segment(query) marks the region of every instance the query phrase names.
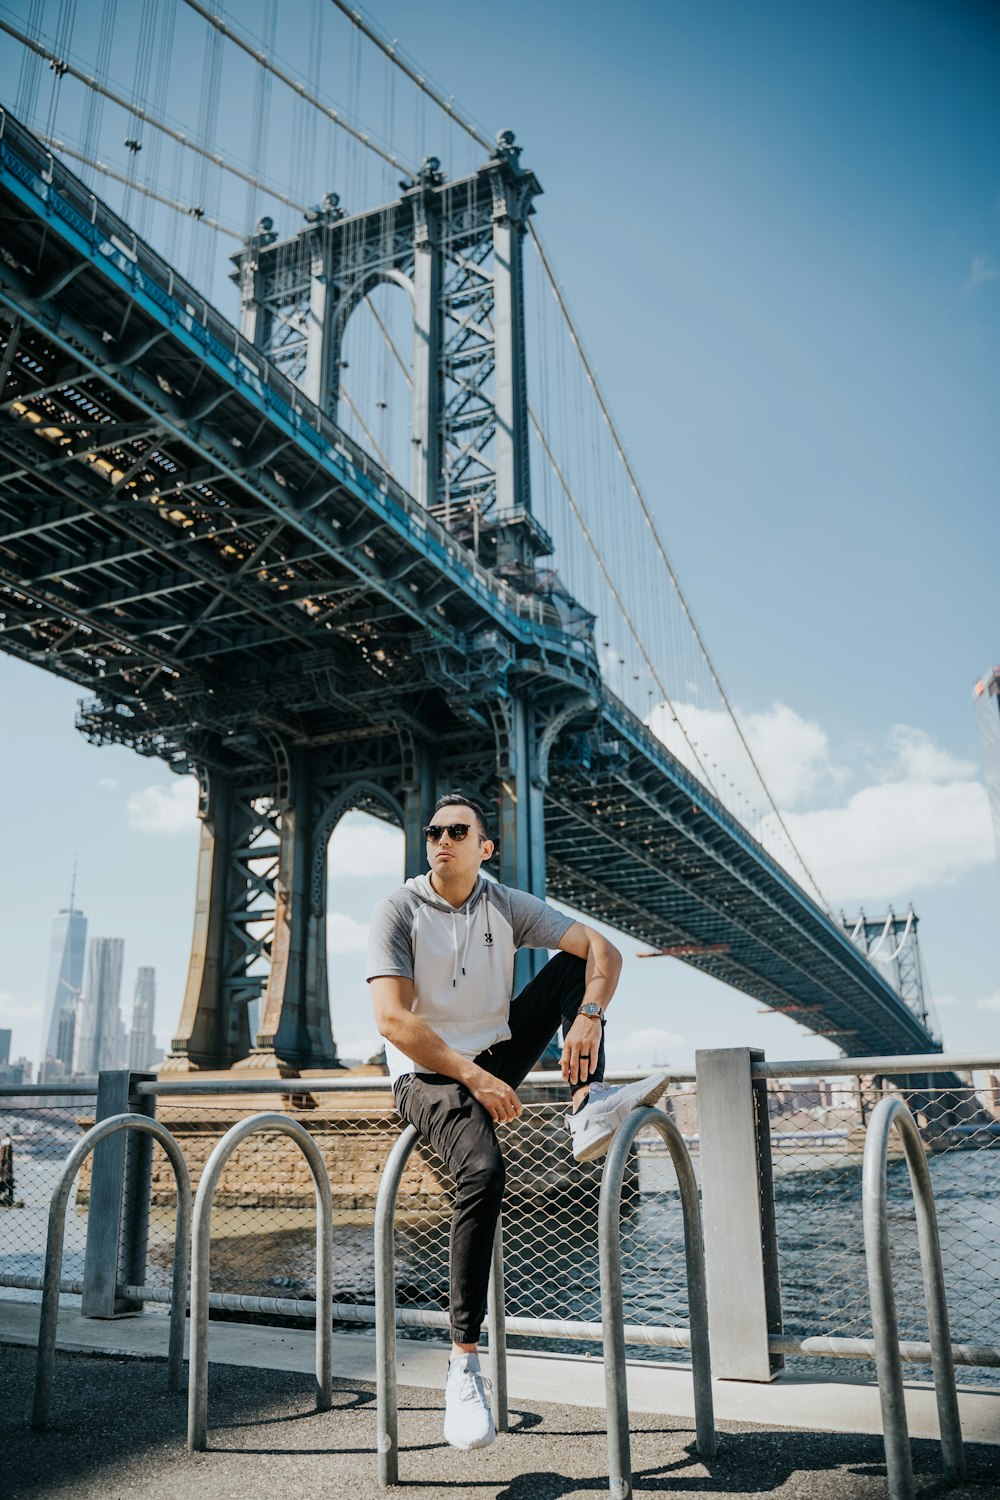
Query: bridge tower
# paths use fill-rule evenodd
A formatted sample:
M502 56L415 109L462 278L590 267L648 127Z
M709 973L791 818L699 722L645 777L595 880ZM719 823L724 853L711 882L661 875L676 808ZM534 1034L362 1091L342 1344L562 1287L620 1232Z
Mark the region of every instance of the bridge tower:
M918 927L919 919L911 906L905 916L897 916L890 907L887 916L870 918L862 911L854 923L842 917L842 924L857 947L881 969L909 1009L928 1027L931 1023L931 1002L919 946Z
M395 202L357 215L346 215L336 194L329 194L298 235L279 241L266 217L234 262L245 336L336 422L338 416L345 333L350 317L381 282L398 284L411 300L413 315L413 367L410 493L465 541L476 531L483 562L512 579L552 549L549 539L531 516L524 314L523 239L540 183L521 163L512 131L500 131L491 159L472 176L449 183L435 157L426 157L417 180L401 182L402 196Z
M360 806L404 828L406 877L426 869L422 832L437 794L457 785L496 804L500 880L545 895L544 799L549 753L562 727L593 702L544 682L497 691L496 642L485 642L480 664L471 645L466 675L475 687L485 734L476 734L478 759L410 723L374 724L369 736L353 714L315 746L287 744L278 733L256 730L260 768L237 786L231 777L200 767L202 834L194 941L182 1018L165 1069L256 1067L299 1073L338 1066L329 1013L326 951L326 848L338 818ZM553 548L531 511L524 315L523 238L540 184L521 164L512 132L502 131L489 161L469 177L449 183L432 156L393 204L348 216L331 193L296 236L279 240L266 218L234 260L245 337L333 421L338 420L345 334L350 317L383 281L402 287L413 307L413 375L410 484L412 495L489 569L522 594L535 591L537 561ZM518 954L517 985L531 977L546 955ZM255 1037L247 1023L248 1003L263 998ZM589 617L566 596L560 604L589 629ZM483 738L494 748L483 765Z

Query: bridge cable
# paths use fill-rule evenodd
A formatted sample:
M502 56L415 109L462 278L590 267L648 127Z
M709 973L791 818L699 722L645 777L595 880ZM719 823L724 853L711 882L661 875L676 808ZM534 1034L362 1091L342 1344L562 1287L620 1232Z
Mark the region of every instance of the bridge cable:
M582 365L655 546L722 701L736 729L738 737L791 849L805 872L824 909L827 903L775 803L719 678L702 636L685 598L634 470L570 310L565 296L535 225L529 220L528 229ZM386 41L347 0L332 0L333 4L423 92L451 119L491 154L495 147L482 130L458 109L401 55L396 44Z
M369 135L352 124L337 110L309 91L304 83L286 72L223 19L196 0L184 0L185 4L203 18L225 38L243 50L263 67L357 141L378 155L393 168L407 175L415 175L415 168L378 143Z
M245 183L251 183L273 199L303 214L307 211L308 205L298 201L263 179L256 179L249 173L226 159L221 153L213 152L144 108L133 104L107 85L62 58L0 17L0 32L10 35L44 59L57 63L86 86L102 94L127 111L134 110L136 117Z
M135 180L130 183L134 191L176 212L239 242L244 244L245 238L238 230L206 215L193 205L187 205L153 189L146 182ZM59 138L41 135L39 139L57 153L79 162L97 172L124 185L130 185L128 176L96 158L77 149Z

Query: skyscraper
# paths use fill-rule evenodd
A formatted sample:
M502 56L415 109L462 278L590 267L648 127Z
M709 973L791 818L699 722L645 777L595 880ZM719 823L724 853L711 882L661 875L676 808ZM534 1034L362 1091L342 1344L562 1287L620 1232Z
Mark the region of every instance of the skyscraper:
M998 859L1000 861L1000 666L994 666L975 686L974 695L982 745L986 788L989 798Z
M120 997L124 951L124 938L91 938L88 952L87 981L77 1023L74 1065L74 1073L93 1077L102 1070L118 1068L122 1065L122 1029Z
M155 969L151 967L139 967L137 977L128 1044L128 1056L127 1065L130 1070L143 1071L149 1068L154 1062Z
M72 1063L72 1052L63 1058L59 1049L60 1027L63 1009L68 1005L75 1010L82 986L87 930L87 918L75 905L75 868L69 906L59 911L53 922L48 976L45 994L41 1046L40 1077L44 1072L47 1060L61 1060L68 1071Z

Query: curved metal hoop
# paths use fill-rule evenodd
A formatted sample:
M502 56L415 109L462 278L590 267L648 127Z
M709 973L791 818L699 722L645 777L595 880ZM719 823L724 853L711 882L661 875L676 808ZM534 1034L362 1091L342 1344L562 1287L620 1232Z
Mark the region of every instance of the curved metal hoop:
M697 1443L698 1453L706 1459L715 1456L716 1447L702 1225L697 1184L688 1150L675 1123L660 1110L648 1107L632 1110L615 1135L604 1166L599 1201L599 1243L602 1323L608 1420L609 1489L615 1500L629 1500L632 1490L625 1340L621 1282L620 1220L621 1192L630 1148L638 1132L648 1125L654 1126L667 1144L676 1174L683 1213Z
M31 1427L44 1428L48 1419L57 1326L65 1221L71 1188L81 1164L97 1144L122 1130L134 1130L153 1136L165 1150L173 1168L177 1191L177 1201L168 1358L168 1383L171 1391L183 1390L183 1347L187 1292L191 1213L191 1189L187 1164L175 1137L159 1121L143 1115L124 1112L93 1125L68 1154L50 1201L34 1396Z
M887 1158L890 1133L894 1127L902 1140L914 1200L943 1459L947 1477L955 1481L964 1477L964 1455L942 1263L933 1191L924 1147L914 1117L901 1098L883 1098L872 1113L867 1128L863 1167L863 1213L865 1248L890 1500L912 1500L915 1492L905 1404L902 1365L891 1270L887 1206Z
M203 1451L207 1445L209 1266L212 1198L223 1168L235 1149L251 1134L266 1131L288 1135L299 1145L309 1164L315 1182L317 1209L316 1339L317 1409L330 1410L332 1403L332 1321L330 1312L333 1296L332 1247L332 1193L323 1158L314 1140L300 1123L276 1112L255 1114L231 1127L215 1146L202 1173L194 1204L192 1245L191 1322L189 1373L188 1451Z
M400 1181L419 1134L414 1126L406 1125L393 1147L384 1166L377 1197L375 1215L377 1427L378 1482L381 1487L399 1483L398 1452L398 1403L396 1367L394 1216ZM506 1340L503 1274L502 1224L498 1222L492 1253L488 1304L489 1350L493 1388L492 1411L497 1432L508 1430L506 1363Z

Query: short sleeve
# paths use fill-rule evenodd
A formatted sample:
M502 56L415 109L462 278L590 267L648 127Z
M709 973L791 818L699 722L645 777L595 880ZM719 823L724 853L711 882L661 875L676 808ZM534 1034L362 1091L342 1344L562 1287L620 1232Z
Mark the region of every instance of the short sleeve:
M392 896L382 900L375 909L369 928L366 980L381 976L402 977L412 979L414 975L409 916L399 910Z
M511 919L515 948L556 948L565 934L574 923L572 919L559 912L542 900L524 891L509 888Z

